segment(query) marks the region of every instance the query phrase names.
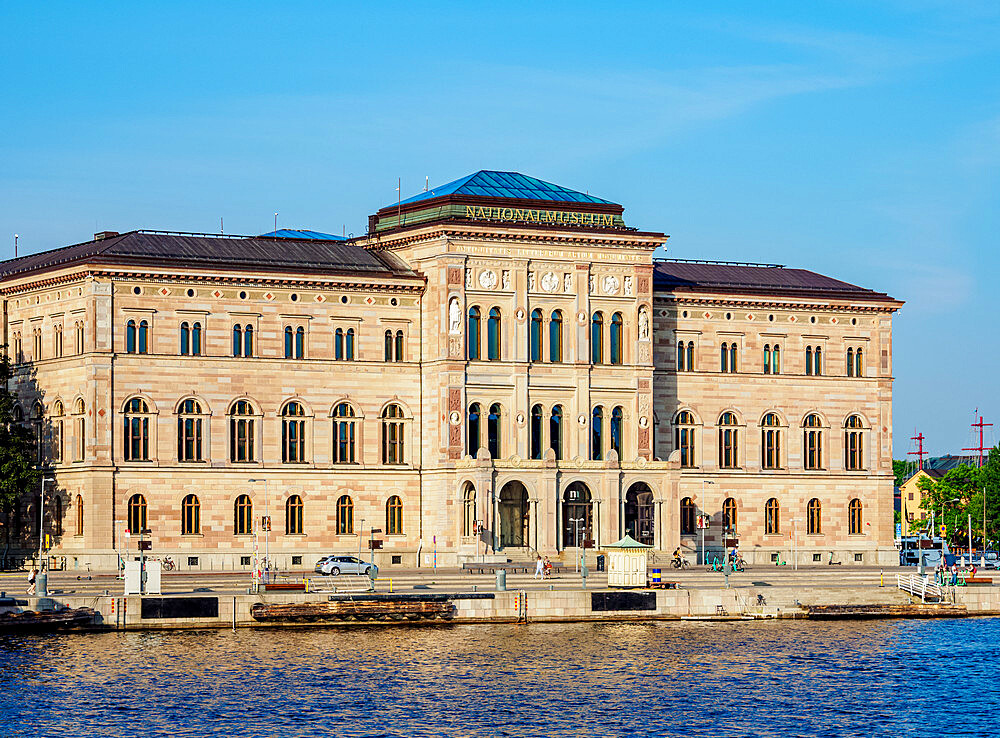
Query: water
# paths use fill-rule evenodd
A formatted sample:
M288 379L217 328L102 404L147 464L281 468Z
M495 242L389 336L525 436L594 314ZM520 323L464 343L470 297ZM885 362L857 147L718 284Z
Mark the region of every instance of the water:
M0 734L7 736L282 736L815 736L982 736L995 734L995 714L1000 702L994 672L1000 656L1000 618L928 621L599 624L178 632L0 638Z

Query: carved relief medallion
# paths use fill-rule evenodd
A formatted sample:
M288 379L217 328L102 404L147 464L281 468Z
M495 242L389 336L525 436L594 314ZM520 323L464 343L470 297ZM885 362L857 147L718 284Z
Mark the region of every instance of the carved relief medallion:
M485 289L492 289L496 287L497 283L497 275L493 270L487 269L480 272L479 281L480 286Z
M602 288L605 294L617 294L619 290L620 284L618 278L613 275L606 275L602 282Z
M541 287L546 292L553 292L558 286L558 278L555 273L550 271L544 274L541 279Z

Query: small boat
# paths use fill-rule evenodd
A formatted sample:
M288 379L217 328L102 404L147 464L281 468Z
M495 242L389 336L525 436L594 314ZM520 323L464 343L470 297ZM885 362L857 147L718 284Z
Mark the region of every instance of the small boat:
M68 609L61 610L29 611L0 613L0 633L47 632L74 628L94 624L98 612L91 608Z

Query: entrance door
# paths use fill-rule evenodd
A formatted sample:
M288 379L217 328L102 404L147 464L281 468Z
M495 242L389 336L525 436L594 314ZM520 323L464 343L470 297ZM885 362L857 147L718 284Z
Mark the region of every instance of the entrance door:
M581 547L584 540L593 539L593 521L591 495L588 488L582 482L575 482L566 489L563 500L562 519L563 528L562 535L563 548L569 548Z
M527 491L523 484L515 481L505 484L500 493L500 548L511 547L527 547L529 537L528 530L529 516Z
M638 542L648 545L653 545L654 539L654 517L653 494L647 484L639 482L632 485L626 493L625 504L625 532Z

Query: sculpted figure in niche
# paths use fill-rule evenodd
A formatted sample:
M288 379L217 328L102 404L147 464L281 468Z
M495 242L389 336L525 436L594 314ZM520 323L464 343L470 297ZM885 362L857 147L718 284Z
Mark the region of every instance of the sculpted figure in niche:
M528 273L528 287L529 291L535 291L535 274L533 271Z
M570 293L572 290L572 277L570 273L565 273L563 279L563 285L564 293Z
M449 332L454 335L459 335L461 328L461 313L458 297L452 297L449 303Z
M630 276L626 276L624 279L624 290L626 296L633 296L633 278Z
M648 312L644 306L639 312L639 339L643 341L649 340L649 321Z
M465 273L465 284L466 288L471 288L473 285L473 273L471 268L466 268Z
M509 270L502 270L502 290L510 290L511 287L510 272Z
M589 277L589 290L590 294L594 294L596 292L595 283L595 276L591 274Z

